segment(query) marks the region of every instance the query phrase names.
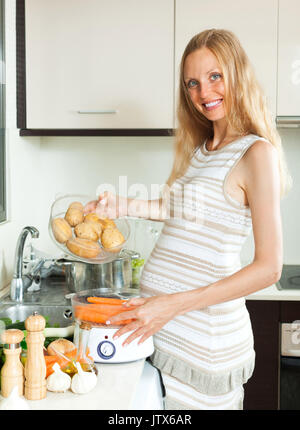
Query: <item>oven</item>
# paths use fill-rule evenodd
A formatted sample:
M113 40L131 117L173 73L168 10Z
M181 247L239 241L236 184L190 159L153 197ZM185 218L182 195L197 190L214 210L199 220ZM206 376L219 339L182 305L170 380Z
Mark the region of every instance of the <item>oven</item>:
M292 323L281 323L281 343L280 366L280 376L279 380L280 386L279 393L279 410L300 410L300 321L295 321Z

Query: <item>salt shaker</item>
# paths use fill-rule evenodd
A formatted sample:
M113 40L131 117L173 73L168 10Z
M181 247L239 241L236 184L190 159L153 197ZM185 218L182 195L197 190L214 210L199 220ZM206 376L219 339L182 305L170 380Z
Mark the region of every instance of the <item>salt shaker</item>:
M44 317L35 313L28 317L25 322L25 327L28 333L26 338L27 348L27 359L25 365L25 398L29 400L39 400L46 397L46 365L43 352L44 342L45 338L43 332L45 328L46 322Z
M21 397L23 395L24 387L24 368L20 360L21 349L20 344L24 337L23 331L16 329L9 329L4 331L1 335L1 340L4 344L4 353L6 357L5 362L1 370L1 393L3 397L8 397L13 389L17 384L18 387L18 392Z

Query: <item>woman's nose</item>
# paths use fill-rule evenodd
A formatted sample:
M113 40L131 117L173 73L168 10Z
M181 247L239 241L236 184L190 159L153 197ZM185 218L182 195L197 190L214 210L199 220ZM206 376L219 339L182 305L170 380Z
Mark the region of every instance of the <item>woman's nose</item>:
M205 83L201 83L199 87L199 95L202 99L206 99L208 92L208 85Z

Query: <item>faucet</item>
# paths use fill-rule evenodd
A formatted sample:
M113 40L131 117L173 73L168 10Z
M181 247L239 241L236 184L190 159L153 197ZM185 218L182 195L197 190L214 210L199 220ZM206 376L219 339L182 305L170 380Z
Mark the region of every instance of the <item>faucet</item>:
M15 301L22 302L23 300L24 291L31 285L33 281L33 277L29 275L23 275L23 254L25 242L28 234L30 233L32 238L39 238L39 232L36 228L31 226L28 226L23 228L19 236L17 243L15 255L14 271L13 278L11 283L10 294L11 299ZM39 262L34 271L35 274L41 266L43 262Z

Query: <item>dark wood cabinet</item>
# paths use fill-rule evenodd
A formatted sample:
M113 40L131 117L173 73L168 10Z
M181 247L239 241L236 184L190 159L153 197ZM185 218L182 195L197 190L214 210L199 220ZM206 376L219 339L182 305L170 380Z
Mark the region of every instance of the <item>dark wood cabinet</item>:
M255 368L252 376L244 387L245 388L244 409L249 410L274 410L278 409L278 393L279 349L279 328L280 302L276 301L264 301L248 300L246 304L251 320L254 338L254 348L256 353Z
M245 391L244 406L244 410L279 410L279 392L280 388L279 383L280 355L280 329L281 323L290 323L300 319L300 301L282 301L260 300L247 300L246 305L250 315L253 331L256 356L255 368L252 376L244 387Z

